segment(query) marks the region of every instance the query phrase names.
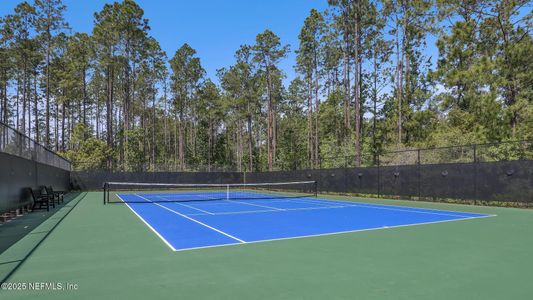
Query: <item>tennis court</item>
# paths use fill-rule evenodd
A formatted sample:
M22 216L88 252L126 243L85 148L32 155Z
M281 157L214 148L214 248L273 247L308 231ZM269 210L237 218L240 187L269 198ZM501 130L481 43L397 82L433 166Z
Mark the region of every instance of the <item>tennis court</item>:
M492 215L463 212L400 207L396 206L360 203L319 198L304 194L300 197L291 193L290 197L279 192L273 193L251 190L258 185L245 186L250 191L229 191L230 185L226 185L228 190L214 191L193 191L189 189L182 192L165 192L153 191L149 193L137 193L117 194L116 196L130 208L140 220L147 226L167 245L174 251L288 239L409 226L491 217ZM277 184L269 185L270 189Z
M240 199L235 203L227 201L227 190L201 190L200 198L223 198L218 200L191 201L190 196L200 193L171 190L122 190L113 194L124 198L127 203L102 205L102 192L82 193L0 256L0 271L4 277L10 271L9 283L50 282L76 284L77 289L71 291L47 289L38 290L0 291L4 299L96 299L118 298L139 299L156 294L161 298L210 299L372 299L528 299L533 291L529 284L531 276L530 250L533 246L530 232L533 227L533 215L531 210L380 199L370 199L309 193L299 197L294 194L280 199L279 192L268 193L264 190L250 190L251 195L239 191L233 193L247 199ZM240 243L186 218L192 218L245 241ZM178 251L173 251L160 237L165 238ZM254 207L264 204L273 208ZM274 238L267 242L255 242ZM204 246L208 248L187 249Z

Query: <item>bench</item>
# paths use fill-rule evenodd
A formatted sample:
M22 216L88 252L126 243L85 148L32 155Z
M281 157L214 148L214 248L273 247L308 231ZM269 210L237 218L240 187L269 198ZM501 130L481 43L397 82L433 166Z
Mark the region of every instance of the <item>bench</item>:
M55 204L53 200L53 196L51 195L40 193L41 192L38 193L31 188L27 188L30 194L33 201L33 204L32 209L45 209L49 211L51 205L54 209L55 208Z
M41 190L45 193L42 193L48 195L51 197L51 201L58 204L64 202L64 193L59 191L54 191L52 187L50 186L41 186Z

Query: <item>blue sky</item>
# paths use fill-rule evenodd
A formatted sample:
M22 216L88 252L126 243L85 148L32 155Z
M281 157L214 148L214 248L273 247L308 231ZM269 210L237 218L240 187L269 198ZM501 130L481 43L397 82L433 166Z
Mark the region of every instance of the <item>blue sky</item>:
M304 20L312 8L322 11L327 8L327 0L270 0L266 1L240 0L206 0L202 1L168 0L137 0L136 2L144 9L145 17L150 20L151 33L159 42L170 58L179 46L186 42L196 49L209 78L216 79L216 69L229 66L234 63L234 53L241 44L253 44L257 34L267 29L274 31L281 39L282 43L291 45L291 50L298 48L298 34ZM95 12L100 11L105 3L111 3L115 1L93 0L62 0L68 8L65 17L73 31L86 32L91 32L93 25L93 16ZM285 72L289 80L295 77L294 70L295 54L292 50L290 55L279 65ZM1 17L12 12L15 6L22 1L18 0L1 0L0 13Z

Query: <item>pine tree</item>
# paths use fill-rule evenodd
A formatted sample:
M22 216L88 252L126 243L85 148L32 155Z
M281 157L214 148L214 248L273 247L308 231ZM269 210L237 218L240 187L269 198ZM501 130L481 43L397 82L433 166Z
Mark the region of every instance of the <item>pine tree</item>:
M289 45L282 45L278 36L268 29L256 36L256 44L253 46L254 56L253 60L260 68L266 84L267 118L267 150L268 170L272 172L274 165L274 161L276 144L275 133L275 100L274 81L276 76L279 71L276 67L280 60L285 57L289 49Z
M45 127L45 145L50 146L50 100L50 67L52 56L54 49L53 41L54 39L54 34L68 28L68 25L65 21L63 16L66 6L62 4L62 0L35 0L36 16L36 29L40 36L40 38L45 44L44 48L45 64Z

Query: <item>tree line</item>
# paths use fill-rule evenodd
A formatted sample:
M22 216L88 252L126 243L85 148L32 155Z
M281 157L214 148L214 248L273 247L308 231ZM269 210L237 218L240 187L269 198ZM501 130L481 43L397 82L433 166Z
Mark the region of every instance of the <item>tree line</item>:
M523 0L329 0L326 11L311 10L300 29L298 45L287 45L271 29L258 33L253 44L243 44L235 51L235 64L218 69L215 83L207 75L194 48L184 43L170 58L150 34L150 23L140 6L132 0L107 4L95 15L92 33L72 33L64 16L67 7L59 0L35 0L18 4L12 13L0 18L0 120L70 159L78 169L149 170L216 170L227 169L246 171L327 167L349 158L354 166L374 164L380 152L418 147L427 147L533 138L533 79L532 2ZM295 51L297 77L285 84L286 75L278 65L291 51Z

